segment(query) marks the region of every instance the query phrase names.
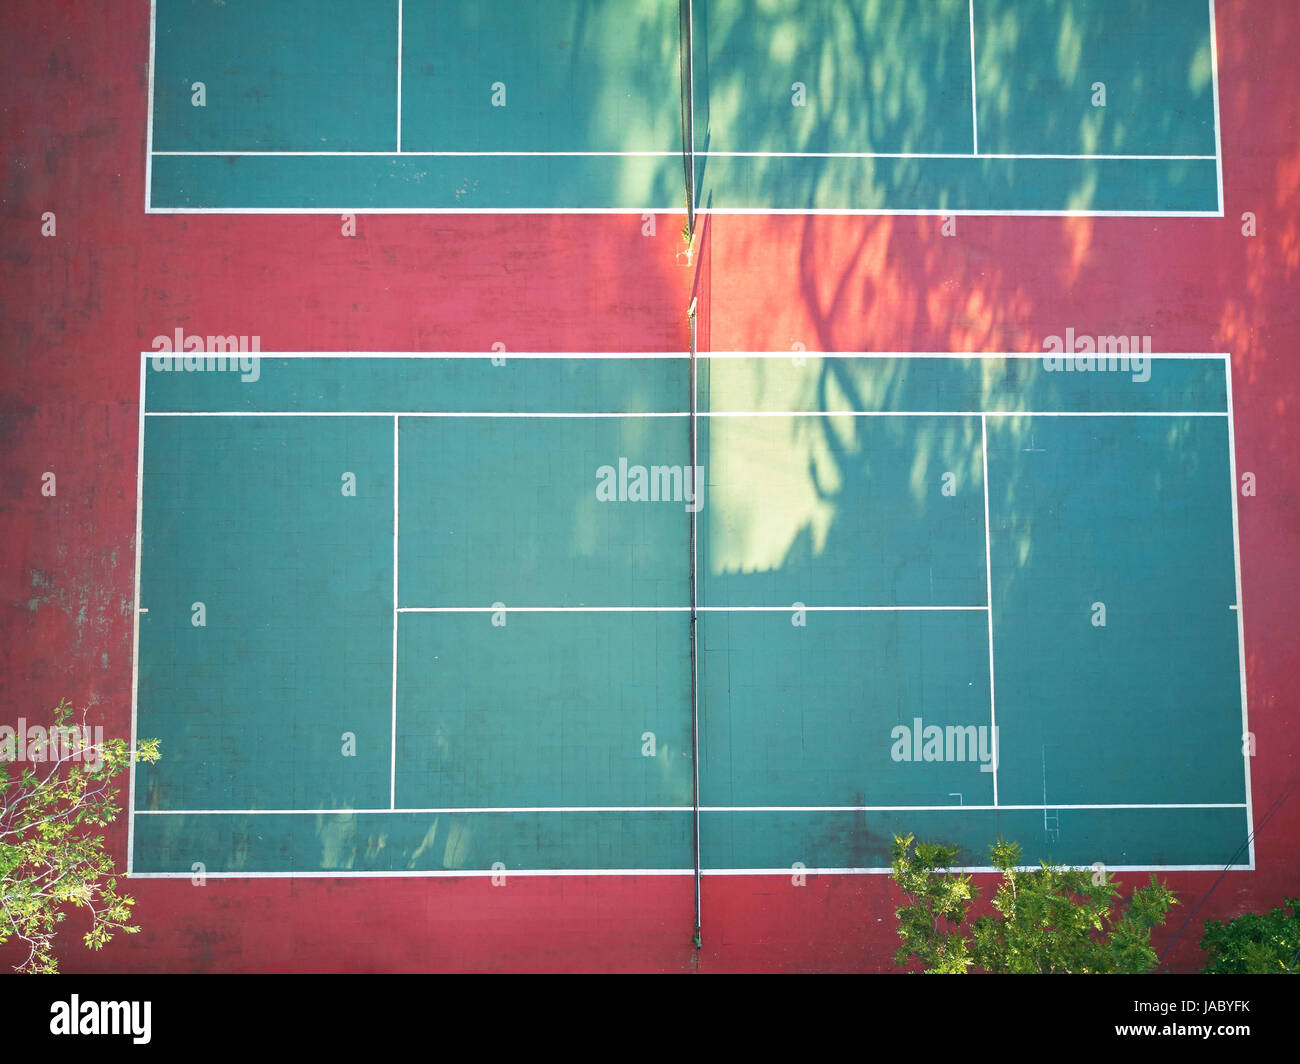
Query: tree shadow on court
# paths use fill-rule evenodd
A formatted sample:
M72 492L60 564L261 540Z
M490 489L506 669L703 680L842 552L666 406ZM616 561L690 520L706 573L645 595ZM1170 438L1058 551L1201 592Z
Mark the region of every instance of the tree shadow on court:
M129 735L138 352L173 327L262 337L264 350L486 350L499 341L510 351L684 351L690 270L675 264L681 218L660 218L658 236L644 237L640 218L583 216L364 216L348 240L334 217L147 217L142 214L148 5L92 6L15 5L0 45L10 83L37 87L4 115L9 147L1 164L12 243L1 264L9 343L2 353L9 389L1 421L11 469L4 504L16 532L5 540L4 599L13 619L0 655L11 705L43 705L52 686L82 704L99 704L113 733ZM1225 219L960 218L951 237L934 218L705 217L697 257L702 350L728 350L1033 351L1069 326L1092 333L1151 333L1157 351L1230 351L1233 360L1239 469L1259 476L1258 497L1240 499L1251 727L1261 738L1251 777L1260 820L1255 873L1227 880L1198 916L1270 905L1288 884L1300 814L1291 793L1296 600L1300 600L1300 538L1292 471L1300 446L1297 285L1300 274L1300 101L1291 0L1218 0L1226 211ZM625 967L676 961L649 943L684 912L656 902L668 879L623 889L612 877L576 890L518 897L520 920L479 922L508 928L488 961L477 939L449 954L446 928L478 912L482 895L429 884L241 881L180 897L173 882L135 881L144 931L78 963L115 970L175 968L216 952L224 968L342 962L325 913L374 911L376 923L351 921L361 965L391 958L421 970L476 954L483 965L557 966L554 935L533 935L537 913L601 933L594 955ZM716 966L887 968L894 928L879 877L811 877L805 890L772 890L773 878L705 877L714 913L738 913L729 940L705 930L706 960ZM836 500L835 462L862 469L854 440L790 434L782 439L799 456L815 499ZM774 562L816 552L815 524L804 521ZM1213 874L1174 873L1169 880L1197 900L1215 883ZM654 930L610 935L610 913L631 913ZM58 501L29 490L50 467L60 471ZM1194 935L1184 934L1173 967L1199 967ZM40 239L35 218L57 209L59 239ZM117 854L126 852L126 819L106 829ZM763 176L765 194L785 188L776 172ZM795 174L808 204L820 190ZM842 388L827 366L826 395ZM824 535L840 537L832 511Z
M697 181L702 197L717 183L742 182L748 202L795 209L820 206L826 184L850 185L842 191L867 204L882 201L885 185L869 160L860 165L830 158L793 160L778 153L936 152L968 150L968 132L932 120L928 108L968 109L969 62L963 5L954 0L931 0L941 18L916 18L905 5L871 3L867 5L759 3L754 0L710 0L695 5L695 128L697 151L779 154L744 158L701 155L696 160ZM887 164L896 183L915 183L918 168L911 160L894 160ZM908 61L908 51L930 58L928 69Z
M722 205L794 209L983 209L1014 206L1074 210L1166 203L1174 209L1202 200L1210 172L1205 161L1133 162L1029 159L1030 155L1215 155L1209 22L1181 16L1163 0L1144 0L1099 11L1085 0L1056 0L1034 5L976 5L972 56L970 6L960 0L927 0L906 4L875 0L860 4L702 0L695 4L696 148L705 154L695 164L702 197L711 187L723 190ZM918 155L967 155L976 149L972 111L972 61L977 71L978 163Z
M1225 219L998 218L794 217L704 216L700 227L697 291L708 294L709 310L701 320L702 349L720 351L844 352L1043 352L1045 339L1073 329L1082 335L1151 337L1154 352L1231 352L1237 387L1238 454L1243 435L1276 464L1296 441L1289 425L1277 446L1256 425L1265 396L1282 411L1295 402L1294 374L1266 351L1270 323L1277 334L1295 324L1280 295L1300 265L1295 232L1300 169L1288 148L1270 169L1227 168L1230 192ZM724 501L747 515L721 528L713 560L736 582L767 588L862 541L861 499L903 516L949 467L967 481L981 461L979 442L963 424L937 425L914 443L917 493L909 498L901 479L882 494L891 477L878 443L850 418L768 419L763 436L744 446L782 452L776 466L787 506L771 521L754 502L765 488L756 476ZM1131 123L1113 101L1154 78L1185 82L1189 101L1203 101L1211 90L1207 53L1198 42L1191 52L1169 49L1141 69L1109 75L1110 110L1103 125L1090 112L1048 130L1056 151L1131 152L1147 137L1186 151L1204 152L1206 129L1177 108L1156 109ZM754 367L751 395L787 394L802 409L899 409L914 388L918 362L900 359L886 371L864 374L852 360L808 358L795 387L791 360L779 359ZM1044 525L1059 521L1021 466L1004 463L989 491L1008 561L996 575L995 600L1021 598L1056 546ZM1017 53L1051 21L1060 30L1036 75L1038 91L1076 83L1105 37L1087 23L1085 4L1056 3L1015 26L1001 16L1002 46ZM1214 521L1212 558L1183 543L1152 565L1163 572L1220 571L1232 552L1218 514L1188 516L1191 525ZM772 162L751 172L766 194L786 196L793 180L798 204L822 203L821 182L839 180L829 169L791 174ZM722 48L759 51L783 31L768 5L748 5ZM1195 467L1198 447L1211 446L1223 458L1224 440L1200 441L1189 422L1177 421L1143 444ZM1092 739L1068 728L1022 741L1021 760L1037 763ZM1170 470L1136 465L1119 491L1169 499ZM1003 448L1033 453L1044 448L1030 421L1007 417L999 426ZM1258 128L1246 83L1223 97L1224 127ZM807 150L822 150L837 129L831 112L809 103ZM1221 60L1241 73L1259 63L1285 65L1284 49L1253 56L1220 40ZM1242 210L1268 211L1277 226L1268 242L1244 238ZM985 396L1001 396L1004 410L1031 409L1004 380L983 380ZM1018 128L1017 106L1002 86L980 108L999 108L1006 129ZM1086 174L1069 192L1069 206L1087 209L1096 189ZM1243 423L1242 378L1253 384L1255 420ZM1129 18L1158 22L1162 5L1136 5ZM1245 133L1224 135L1245 157L1254 151ZM708 81L714 97L728 98L716 64ZM842 61L835 46L821 56L828 70ZM1214 586L1215 610L1236 594ZM1180 622L1144 614L1147 629ZM872 130L865 112L858 115L860 137ZM1138 542L1151 531L1134 525L1126 530ZM705 127L710 149L721 145L716 130ZM1222 505L1229 506L1231 486L1225 473ZM711 484L715 520L721 487ZM1060 473L1088 481L1088 470ZM1183 692L1198 705L1204 692ZM1180 589L1163 588L1165 602Z
M38 87L4 121L10 136L0 182L8 192L2 213L26 235L25 220L58 211L58 238L18 235L0 265L10 343L2 352L7 385L0 426L15 477L5 505L21 534L10 538L3 593L15 619L3 650L11 704L42 705L52 676L78 704L100 705L112 734L131 734L139 353L172 329L258 337L262 351L503 352L510 373L514 352L685 352L688 269L676 262L683 217L679 215L358 215L352 237L337 216L147 216L142 212L149 22L148 5L127 15L86 8L67 13L52 36L49 12L15 10L2 35L7 82ZM583 4L572 6L574 24L548 29L584 46L572 63L602 83L590 121L628 136L650 120L621 121L628 99L650 91L596 45ZM622 29L644 65L667 71L665 150L678 150L675 19L662 34L638 8L635 25ZM341 868L346 848L379 845L379 840L350 838L346 818L322 818L320 867ZM180 675L180 696L155 712L193 718L208 712L201 677ZM343 809L373 803L341 782L318 806ZM664 206L682 205L681 159L675 155L666 170ZM60 473L57 500L23 489L52 467ZM647 407L651 391L633 381L625 398L634 407ZM328 538L334 531L286 519L296 535ZM109 828L116 853L126 852L126 818ZM288 707L302 722L314 718L311 705Z

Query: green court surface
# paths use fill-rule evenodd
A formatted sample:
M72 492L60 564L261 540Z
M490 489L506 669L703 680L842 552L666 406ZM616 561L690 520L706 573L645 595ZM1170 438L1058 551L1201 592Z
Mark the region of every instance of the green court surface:
M146 209L159 212L514 211L683 212L689 192L700 211L749 212L1218 215L1222 213L1213 0L606 0L224 0L154 0Z
M1065 373L1032 356L714 354L701 357L692 419L689 357L672 355L263 355L250 381L212 361L143 358L136 735L162 739L163 760L133 772L130 862L136 876L443 875L606 873L690 874L702 871L884 870L895 831L955 843L974 868L999 834L1021 841L1028 858L1123 868L1254 866L1246 773L1230 385L1224 356L1153 356L1140 374L1117 366ZM698 536L692 637L691 521ZM691 491L692 425L703 490Z

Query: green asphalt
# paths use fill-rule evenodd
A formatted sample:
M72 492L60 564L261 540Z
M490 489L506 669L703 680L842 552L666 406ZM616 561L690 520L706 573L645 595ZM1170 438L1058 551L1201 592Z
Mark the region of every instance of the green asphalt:
M147 369L137 734L162 739L163 760L135 770L134 872L300 872L689 869L693 868L688 511L683 498L634 502L627 487L636 467L667 469L689 463L686 359L265 358L251 383L230 372ZM1227 406L1223 360L1152 360L1147 381L1122 372L1049 372L1039 359L819 358L705 358L700 371L699 670L701 844L704 869L881 867L894 830L955 842L975 865L999 832L1019 839L1028 858L1121 865L1227 863L1247 834ZM980 758L901 757L898 730L987 728L997 719L997 779ZM602 467L629 470L610 499L598 495Z
M155 209L204 210L683 211L686 191L679 4L673 0L477 0L467 3L403 0L399 36L397 0L156 0L150 202ZM697 207L718 210L1216 213L1219 209L1215 95L1209 3L1196 0L907 0L693 0L691 106ZM197 82L204 84L204 106L193 105Z

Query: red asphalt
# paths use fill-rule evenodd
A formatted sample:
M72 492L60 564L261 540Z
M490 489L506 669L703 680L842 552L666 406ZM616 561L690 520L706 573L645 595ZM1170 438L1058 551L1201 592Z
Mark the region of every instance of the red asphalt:
M1174 969L1199 969L1201 921L1276 906L1300 881L1300 739L1292 716L1300 675L1300 505L1294 472L1300 453L1300 299L1300 73L1291 48L1297 21L1293 0L1217 0L1225 217L1221 219L961 218L952 238L930 217L719 216L701 220L695 259L679 263L681 218L661 216L652 238L636 216L363 216L349 239L334 216L147 216L143 214L149 5L143 0L99 6L73 0L8 0L0 14L3 260L0 270L0 453L5 454L0 551L0 696L7 716L43 714L66 696L117 735L130 732L139 351L171 331L260 335L263 350L463 350L684 351L689 296L702 294L701 350L1026 351L1069 326L1090 334L1151 334L1155 350L1232 353L1238 470L1257 474L1258 496L1239 500L1250 721L1259 750L1252 764L1257 870L1250 872L1166 874L1182 901L1155 940L1160 949L1203 900L1168 956ZM896 891L887 876L819 876L796 888L787 877L704 877L704 949L692 948L693 900L690 877L516 877L500 888L483 879L291 879L131 881L141 931L90 954L70 932L58 952L63 971L875 971L894 970ZM125 862L126 818L109 829L111 848ZM42 212L57 213L57 237L40 237ZM56 473L58 496L42 497L41 475ZM1242 236L1243 212L1255 214L1258 236Z

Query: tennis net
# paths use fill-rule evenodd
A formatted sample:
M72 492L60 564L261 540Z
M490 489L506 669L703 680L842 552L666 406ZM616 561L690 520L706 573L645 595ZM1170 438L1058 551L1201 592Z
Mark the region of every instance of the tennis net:
M693 43L692 25L693 21L692 0L679 0L680 109L681 113L682 146L688 233L693 236L695 221L696 192L695 187L694 92Z
M698 518L704 486L698 451L698 409L697 300L693 298L688 308L689 340L689 474L694 486L689 518L690 682L690 704L693 778L692 783L694 861L695 943L697 950L701 947L701 881L699 735L698 586L697 564L698 544Z

